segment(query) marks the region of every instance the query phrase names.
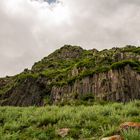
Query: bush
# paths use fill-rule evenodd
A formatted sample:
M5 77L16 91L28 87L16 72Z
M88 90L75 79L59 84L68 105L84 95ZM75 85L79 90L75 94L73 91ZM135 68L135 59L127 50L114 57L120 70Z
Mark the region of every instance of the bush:
M18 81L22 81L29 78L37 79L38 78L38 74L26 73L22 73L18 75L17 76Z
M93 58L86 58L76 64L76 66L77 68L84 67L88 68L95 67L95 59Z
M85 101L93 101L94 99L94 95L91 93L87 93L83 95L79 98L82 100Z
M140 54L140 47L138 48L137 48L134 50L133 51L134 53L139 54Z
M119 69L123 68L127 65L131 66L132 67L139 67L140 66L140 62L139 61L129 60L122 60L124 61L120 61L112 64L111 67L113 69Z

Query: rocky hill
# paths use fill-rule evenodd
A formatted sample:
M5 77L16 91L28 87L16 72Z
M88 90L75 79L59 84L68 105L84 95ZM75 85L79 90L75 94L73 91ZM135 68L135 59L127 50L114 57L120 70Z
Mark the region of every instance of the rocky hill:
M89 50L85 50L80 47L76 46L65 45L40 61L34 64L31 70L26 69L21 73L17 75L10 77L0 78L0 105L26 106L36 105L37 106L42 106L46 104L69 103L73 103L71 102L81 100L83 101L88 100L92 101L97 100L114 101L121 102L125 102L136 99L140 99L140 47L131 46L129 45L125 47L121 48L113 48L109 50L105 50L99 51L95 49Z

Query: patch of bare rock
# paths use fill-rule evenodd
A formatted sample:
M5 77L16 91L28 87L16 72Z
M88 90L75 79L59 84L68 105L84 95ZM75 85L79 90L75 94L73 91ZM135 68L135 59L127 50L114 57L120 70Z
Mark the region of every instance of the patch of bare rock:
M124 140L120 135L116 135L114 136L103 138L101 139L103 140Z
M139 129L140 131L140 123L134 122L127 122L120 124L119 129L119 131L121 131L131 129ZM100 140L126 140L120 135L113 135L115 136L105 137L107 138L103 138Z
M61 128L63 129L59 129L57 133L58 133L59 136L64 137L67 135L69 134L67 133L71 130L68 128Z

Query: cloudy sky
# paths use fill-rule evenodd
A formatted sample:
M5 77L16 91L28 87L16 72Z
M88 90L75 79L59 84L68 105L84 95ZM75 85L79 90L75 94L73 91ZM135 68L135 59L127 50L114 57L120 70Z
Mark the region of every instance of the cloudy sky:
M50 53L56 49L59 48L65 44L79 45L87 49L96 48L101 50L102 49L114 47L121 47L127 44L140 45L140 0L60 0L59 2L55 0L0 0L0 57L1 55L0 64L0 76L11 75L18 73L24 70L24 68L30 68L34 63Z

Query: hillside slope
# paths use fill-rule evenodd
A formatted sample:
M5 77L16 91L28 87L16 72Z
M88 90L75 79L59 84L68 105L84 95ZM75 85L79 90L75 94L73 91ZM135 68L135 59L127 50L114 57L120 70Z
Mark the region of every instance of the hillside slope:
M105 50L99 51L95 49L89 50L85 50L80 47L76 46L65 45L40 61L34 64L31 70L26 69L21 73L12 77L0 78L0 105L28 106L34 105L41 106L47 104L68 103L72 103L73 101L84 100L82 101L89 100L91 101L96 100L100 100L113 101L126 102L135 99L140 99L140 47L130 46L130 45L123 48L113 48L109 50Z

